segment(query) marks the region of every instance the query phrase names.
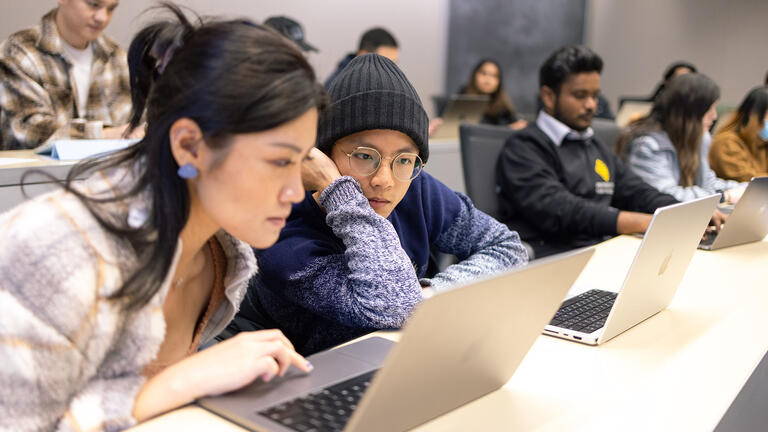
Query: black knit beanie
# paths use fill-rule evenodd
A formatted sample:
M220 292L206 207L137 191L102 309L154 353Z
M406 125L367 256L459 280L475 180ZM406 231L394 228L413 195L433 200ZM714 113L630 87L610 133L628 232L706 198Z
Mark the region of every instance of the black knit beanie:
M331 103L320 115L317 140L317 147L327 154L337 140L361 131L377 129L385 129L399 131L409 136L418 148L421 159L426 163L429 155L428 142L428 117L414 88L397 65L385 57L375 54L366 54L354 58L333 81L328 91Z

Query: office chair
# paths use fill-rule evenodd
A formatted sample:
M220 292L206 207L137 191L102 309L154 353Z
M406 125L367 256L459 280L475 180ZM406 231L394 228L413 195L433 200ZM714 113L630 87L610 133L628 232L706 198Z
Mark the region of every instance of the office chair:
M591 125L595 135L596 140L605 145L605 146L616 154L616 148L621 131L620 127L616 123L615 121L597 118L594 118Z
M500 153L507 139L516 132L506 127L499 126L462 124L459 129L460 133L460 147L466 194L472 200L475 207L494 218L498 218L498 199L496 183L496 164ZM531 246L523 241L530 260L534 260L534 252Z
M476 208L495 218L498 218L498 197L496 191L496 185L495 168L498 157L506 141L515 131L505 127L498 126L462 124L459 129L460 133L460 148L466 193L473 202Z

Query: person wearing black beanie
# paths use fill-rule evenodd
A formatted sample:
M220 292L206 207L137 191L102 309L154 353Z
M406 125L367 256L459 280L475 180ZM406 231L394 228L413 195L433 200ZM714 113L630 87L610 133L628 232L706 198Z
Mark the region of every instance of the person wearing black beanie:
M303 184L308 191L304 202L295 205L277 243L269 249L256 251L260 269L241 308L234 332L262 327L282 329L301 354L314 353L375 330L399 328L424 296L453 284L527 263L527 254L516 233L475 208L467 197L450 189L421 169L429 158L427 131L428 119L417 93L401 70L387 58L374 54L355 57L334 81L329 90L331 105L320 115L316 146L302 166ZM462 262L434 275L426 274L431 245L441 252L457 256Z

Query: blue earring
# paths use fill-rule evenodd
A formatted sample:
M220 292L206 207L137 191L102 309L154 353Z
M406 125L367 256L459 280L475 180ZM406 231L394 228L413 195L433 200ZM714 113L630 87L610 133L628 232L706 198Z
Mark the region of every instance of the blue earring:
M195 166L190 163L187 163L181 166L180 166L177 172L178 176L183 179L191 179L197 177L198 172Z

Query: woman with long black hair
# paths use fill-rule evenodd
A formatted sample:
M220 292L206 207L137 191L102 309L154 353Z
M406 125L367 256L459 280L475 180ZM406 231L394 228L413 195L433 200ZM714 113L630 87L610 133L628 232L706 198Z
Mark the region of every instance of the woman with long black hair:
M521 129L527 125L526 121L518 118L514 105L504 89L502 71L498 62L492 59L487 58L479 61L475 66L467 82L460 90L459 94L476 95L484 95L489 97L488 105L483 118L483 123L496 125L507 126L513 129Z
M293 365L305 371L312 369L279 331L247 332L202 351L197 350L216 336L234 316L256 266L251 247L266 248L275 242L293 204L304 198L300 167L315 142L318 111L326 96L301 52L281 35L246 21L189 21L178 7L163 5L174 17L142 28L128 50L133 108L131 127L147 122L144 139L116 154L81 162L72 169L62 190L37 197L0 216L0 429L19 430L61 429L66 430L121 429L200 397L237 389L258 378L267 381Z

